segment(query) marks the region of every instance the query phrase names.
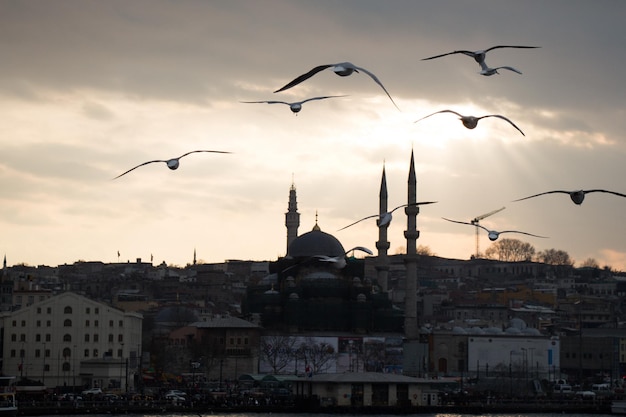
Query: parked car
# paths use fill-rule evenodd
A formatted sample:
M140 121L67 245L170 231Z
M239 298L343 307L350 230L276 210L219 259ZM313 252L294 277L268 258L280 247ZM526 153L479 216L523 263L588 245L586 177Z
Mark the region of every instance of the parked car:
M177 390L170 390L164 395L174 395L182 397L186 397L187 394L183 391Z
M85 390L80 393L84 396L91 395L102 395L103 393L102 389L100 388L91 388L86 390Z

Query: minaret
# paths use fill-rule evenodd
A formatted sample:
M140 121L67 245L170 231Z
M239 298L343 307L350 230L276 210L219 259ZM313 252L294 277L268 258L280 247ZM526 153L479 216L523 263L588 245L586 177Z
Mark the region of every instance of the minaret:
M389 265L388 250L390 246L388 239L388 232L389 222L385 226L379 226L379 238L376 243L376 247L378 250L375 268L377 272L377 280L383 293L388 293L388 277ZM385 167L383 164L383 169L379 197L379 209L380 219L386 213L388 212L388 195L387 191Z
M407 204L410 204L404 209L407 216L407 229L404 233L406 240L406 253L405 257L406 279L405 289L406 293L405 297L405 337L411 341L418 338L417 316L417 239L419 235L417 228L417 216L419 212L419 206L416 205L417 201L417 186L414 162L414 155L412 150L411 154L410 167L408 181L408 197Z
M408 206L404 208L407 216L407 229L404 233L406 240L406 248L405 263L406 273L405 296L405 309L404 328L405 336L403 374L411 376L416 376L420 373L419 334L417 315L417 242L420 233L417 229L417 216L420 208L416 205L417 201L417 186L413 150L411 154L410 167L408 179Z
M196 260L197 262L196 255L196 250L194 247L193 260L193 265L196 265Z
M292 241L297 238L298 234L298 228L300 224L300 215L297 211L296 189L292 178L292 183L290 189L289 196L288 211L285 215L285 225L287 229L287 247L286 254L288 251L288 249Z

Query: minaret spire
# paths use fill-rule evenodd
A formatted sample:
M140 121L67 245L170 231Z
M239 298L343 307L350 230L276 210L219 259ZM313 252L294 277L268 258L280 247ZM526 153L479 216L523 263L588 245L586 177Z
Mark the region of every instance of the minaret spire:
M388 277L389 265L388 250L390 246L388 239L388 231L389 223L379 227L379 238L376 243L376 247L378 250L375 268L377 271L377 281L384 293L388 292ZM387 190L385 165L383 162L383 168L379 196L379 213L381 217L384 213L388 212L388 194Z
M300 213L297 212L297 207L296 190L292 175L292 182L289 193L288 211L285 215L285 225L287 229L287 249L286 254L288 251L288 249L292 241L297 238L298 234L298 228L300 224Z

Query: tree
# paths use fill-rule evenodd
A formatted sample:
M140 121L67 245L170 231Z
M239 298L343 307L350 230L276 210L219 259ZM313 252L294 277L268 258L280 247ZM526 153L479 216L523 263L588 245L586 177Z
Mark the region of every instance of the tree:
M570 257L568 253L562 250L552 249L546 249L548 250L541 251L537 253L536 259L540 262L551 265L558 265L573 266L574 262Z
M485 252L486 259L495 259L500 261L509 262L530 261L533 257L535 253L535 248L528 243L515 239L501 239L491 245Z
M298 349L298 353L305 362L305 364L309 365L314 373L323 373L327 372L333 362L335 362L337 357L337 353L332 345L322 341L318 343L313 337L306 337Z
M291 362L296 342L296 338L288 336L279 335L265 336L261 342L260 356L270 365L273 374L280 374L283 369Z
M593 258L587 258L586 260L581 263L581 267L596 268L596 269L599 268L599 265L597 261Z

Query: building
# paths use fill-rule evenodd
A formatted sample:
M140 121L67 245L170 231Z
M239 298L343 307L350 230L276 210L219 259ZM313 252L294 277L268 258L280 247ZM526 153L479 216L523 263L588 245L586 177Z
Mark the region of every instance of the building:
M130 389L139 365L138 360L141 344L142 314L125 312L70 292L66 292L12 312L5 312L0 317L2 332L2 372L6 375L16 375L21 379L38 381L49 387L93 387Z

